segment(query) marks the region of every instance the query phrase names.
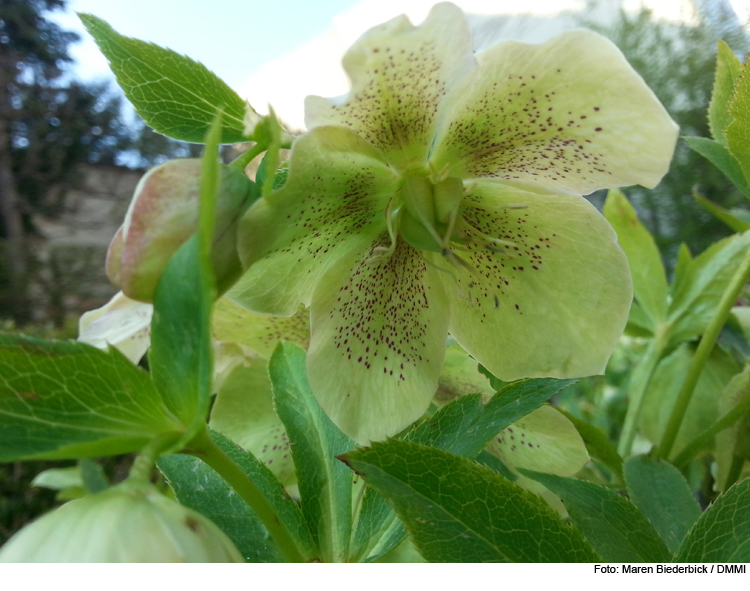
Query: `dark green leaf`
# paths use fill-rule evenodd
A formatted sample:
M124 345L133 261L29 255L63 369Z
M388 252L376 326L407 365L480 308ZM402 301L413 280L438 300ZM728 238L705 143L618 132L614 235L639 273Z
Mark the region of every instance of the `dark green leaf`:
M608 562L665 562L670 560L671 554L652 525L633 503L609 488L589 482L525 470L519 470L525 475L539 482L561 498L572 520L597 552Z
M717 141L698 137L684 137L684 139L692 149L708 160L722 172L746 197L750 198L750 186L744 175L742 168L737 160L728 149Z
M630 457L624 464L624 473L631 500L649 520L662 538L670 552L676 552L686 534L701 514L701 510L685 479L677 469L665 460L644 455Z
M564 522L545 502L492 471L469 460L432 448L405 441L389 440L346 454L344 460L355 470L363 476L366 482L389 500L406 526L416 547L427 560L434 562L589 562L600 560L577 530Z
M732 487L704 512L687 535L674 559L675 562L750 562L750 479L746 479Z
M223 108L225 115L225 123L220 143L234 143L246 140L244 129L245 101L220 79L203 65L173 51L150 43L122 36L104 21L90 14L79 14L80 18L107 58L121 88L145 122L156 131L174 139L202 144L218 109Z
M406 440L444 450L472 459L476 458L488 443L502 430L539 407L564 388L572 384L576 380L558 380L549 378L521 380L507 384L493 396L486 406L481 405L481 395L475 394L459 397L439 410L430 420L422 422L404 436ZM355 531L352 555L358 560L374 560L400 543L406 535L402 525L384 499L369 488L365 493Z
M196 457L184 455L169 455L161 458L158 463L160 469L165 475L178 500L184 505L200 512L212 520L229 536L246 559L251 562L282 562L283 558L262 523L244 501L213 469ZM302 551L309 555L313 555L313 542L299 507L286 493L282 486L268 468L247 452L220 434L211 432L212 439L249 477L275 510L278 517L297 542Z
M497 433L538 408L563 389L577 382L577 380L563 380L550 378L518 380L507 385L496 393L483 408L481 413L466 432L454 431L452 440L442 433L432 445L458 455L472 459L477 456Z
M117 350L101 351L83 343L69 342L53 342L18 336L0 335L0 461L5 462L27 459L64 459L103 456L139 451L150 439L161 434L180 431L180 425L161 400L148 374L135 366Z
M330 420L317 403L309 387L307 379L305 351L296 345L284 342L278 345L269 362L269 371L273 385L275 406L289 436L300 492L302 510L325 561L333 562L346 561L349 557L349 545L352 521L352 486L353 474L335 457L354 448L355 443L341 432Z

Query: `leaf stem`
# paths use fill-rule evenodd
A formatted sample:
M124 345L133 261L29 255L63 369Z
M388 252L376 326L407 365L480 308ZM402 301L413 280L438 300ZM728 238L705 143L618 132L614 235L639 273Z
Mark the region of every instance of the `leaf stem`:
M137 455L129 471L128 479L146 481L150 481L152 472L159 457L167 450L173 447L181 437L183 433L175 432L170 432L154 437Z
M739 478L742 472L742 469L744 465L744 458L733 453L731 463L724 483L721 489L722 492L728 490Z
M205 462L221 476L248 505L262 522L270 535L276 543L282 554L288 562L306 562L292 536L279 519L271 505L252 481L237 464L218 447L211 438L205 427L192 439L184 451L199 458Z
M251 161L260 154L267 149L268 146L264 143L256 143L256 144L240 155L228 165L234 167L244 170Z
M688 372L671 413L662 439L657 449L658 455L664 458L668 458L671 452L678 434L698 380L713 349L717 338L729 315L733 306L750 277L750 251L749 249L726 289L720 301L715 315L706 329L702 337L691 362Z
M633 371L630 384L627 392L629 404L623 430L617 451L622 458L626 458L630 456L639 420L644 404L645 394L655 369L662 356L668 340L666 325L662 325L657 328L655 336L651 341L641 361Z

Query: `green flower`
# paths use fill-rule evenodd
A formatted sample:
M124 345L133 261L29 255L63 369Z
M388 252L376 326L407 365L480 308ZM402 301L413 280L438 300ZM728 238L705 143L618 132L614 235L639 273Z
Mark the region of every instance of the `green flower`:
M150 483L126 481L102 492L71 501L38 519L15 534L0 551L0 562L93 562L97 563L174 562L245 562L230 539L212 522L202 515L164 496Z
M502 41L475 55L466 21L457 6L443 2L416 28L403 15L365 33L347 53L343 64L353 84L350 94L337 99L307 97L307 132L293 146L287 182L282 189L255 203L240 224L238 249L247 271L229 297L250 310L284 316L295 313L300 302L311 308L311 338L308 359L309 382L323 408L344 432L363 443L395 434L423 415L436 391L448 334L503 381L535 376L571 377L601 373L626 321L633 293L627 261L608 222L579 194L636 183L653 188L667 170L677 137L677 126L613 44L593 32L572 30L538 46Z

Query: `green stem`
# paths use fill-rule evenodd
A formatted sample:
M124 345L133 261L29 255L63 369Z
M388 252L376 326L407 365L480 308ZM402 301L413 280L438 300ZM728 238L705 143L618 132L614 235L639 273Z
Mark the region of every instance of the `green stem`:
M750 251L749 249L726 289L719 303L717 311L704 333L693 357L686 377L673 408L657 452L663 458L668 458L671 452L688 408L697 382L712 351L717 338L729 315L733 306L750 277Z
M667 343L667 329L666 325L658 327L654 338L650 343L640 363L633 372L628 390L628 409L622 433L618 447L618 452L622 458L626 458L630 455L638 424L643 408L646 390L656 367L662 356Z
M135 480L150 481L153 470L158 459L165 451L175 445L182 435L182 433L173 432L160 435L151 440L137 455L129 472L128 478Z
M228 165L230 166L238 168L242 170L257 156L267 149L267 145L260 143L256 143L256 144L240 155Z
M731 463L724 483L723 484L722 492L728 490L739 478L742 472L742 469L744 465L744 458L740 456L733 454Z
M270 535L276 543L282 554L288 562L302 562L306 561L290 533L280 521L271 505L252 481L235 462L220 449L211 438L206 429L202 429L191 441L184 451L193 455L204 461L220 475L248 505L262 522Z

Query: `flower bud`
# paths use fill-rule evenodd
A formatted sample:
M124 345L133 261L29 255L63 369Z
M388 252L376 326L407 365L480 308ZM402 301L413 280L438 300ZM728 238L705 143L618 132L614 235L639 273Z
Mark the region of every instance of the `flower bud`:
M121 562L127 563L140 562L245 562L230 539L212 522L204 516L164 496L152 484L127 481L102 492L71 501L38 519L14 535L0 551L0 562L91 562L98 563Z
M119 286L129 298L151 303L160 277L173 254L194 234L198 226L201 178L201 159L179 159L167 162L150 170L138 183L123 224L113 239L107 257L107 273L111 281ZM241 274L242 269L236 248L237 221L258 195L253 184L241 170L221 165L221 184L217 197L216 221L212 253L212 261L219 293L226 291Z

